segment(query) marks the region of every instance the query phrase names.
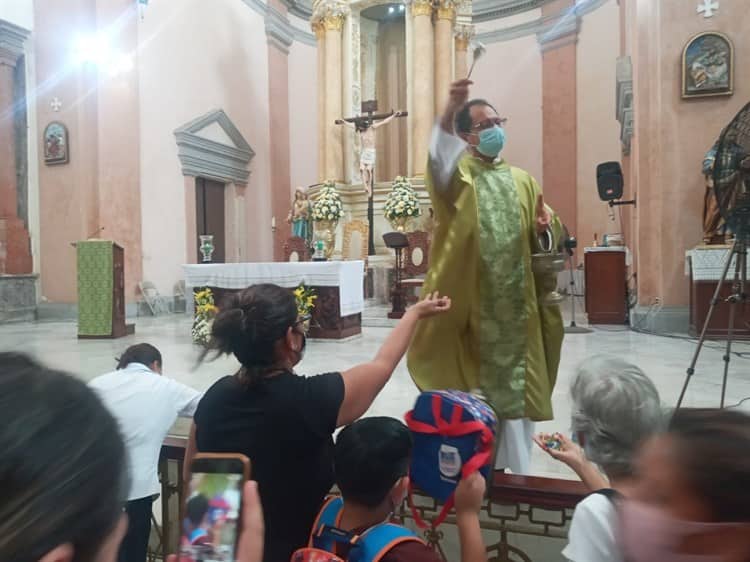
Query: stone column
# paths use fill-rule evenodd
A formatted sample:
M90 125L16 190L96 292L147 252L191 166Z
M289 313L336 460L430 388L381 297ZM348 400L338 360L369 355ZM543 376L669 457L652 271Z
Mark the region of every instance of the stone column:
M572 233L578 232L577 217L577 118L576 45L579 23L577 18L562 18L553 27L539 32L537 36L542 54L542 108L543 130L543 184L546 201L556 212ZM543 7L542 16L551 16L573 8L575 0L559 0ZM587 245L591 242L586 239L583 243Z
M268 47L268 62L270 71L268 84L270 104L270 162L273 173L271 177L271 217L275 217L277 228L272 230L274 261L283 261L283 245L291 233L290 227L284 220L291 205L290 150L289 85L289 71L288 54L294 38L288 27L286 15L286 6L279 0L269 0L269 12L266 18L266 32Z
M473 35L473 26L464 24L462 25L457 25L455 31L455 68L454 79L456 80L461 79L466 77L468 73L468 52L469 44Z
M335 120L344 117L342 103L342 33L344 18L343 14L328 14L321 19L325 29L325 121L323 125L326 137L326 154L325 179L330 179L342 182L344 178L343 153L343 126L334 124Z
M411 12L413 19L413 74L412 78L414 102L414 114L411 120L413 159L412 157L414 176L424 176L427 159L430 135L435 115L434 92L434 36L432 22L432 4L430 0L413 0L411 6Z
M325 27L321 21L313 21L312 26L317 42L317 77L318 85L317 98L318 117L319 121L318 126L318 181L324 181L326 169L326 131L324 126L326 101L326 86Z
M24 29L0 20L0 274L27 274L32 272L33 266L30 245L30 237L23 220L18 215L18 191L16 169L16 143L14 127L14 75L19 56L23 54L23 42L28 34Z
M448 97L448 93L453 74L453 28L456 12L453 0L441 0L436 12L435 31L435 94L434 98L435 106L435 113L439 115L443 110Z

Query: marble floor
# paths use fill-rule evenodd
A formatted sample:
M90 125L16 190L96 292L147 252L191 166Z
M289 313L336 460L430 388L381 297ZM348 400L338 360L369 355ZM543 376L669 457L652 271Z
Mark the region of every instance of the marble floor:
M217 379L236 370L237 364L233 358L223 358L197 365L198 350L190 341L190 320L184 313L154 318L137 318L135 335L115 340L77 340L75 322L24 323L0 325L0 350L17 350L31 353L51 366L69 371L87 380L114 368L116 356L129 345L143 341L156 345L163 353L165 374L199 390L205 390ZM632 360L654 379L666 406L675 404L685 377L685 370L695 348L695 341L634 333L623 326L595 327L592 333L566 335L560 370L553 397L555 420L538 424L540 431L568 431L570 412L568 387L577 363L591 354L606 353ZM308 351L297 372L309 374L340 370L372 358L389 331L389 327L365 327L361 337L342 343L314 341L308 345ZM723 342L709 342L702 353L687 394L686 405L715 406L719 405L722 369ZM413 405L417 392L402 361L389 383L370 409L367 415L386 415L401 417ZM735 404L750 394L750 343L736 343L734 349L741 355L732 357L726 403ZM572 472L536 449L532 461L532 474L561 477L573 477ZM739 407L750 411L750 399Z

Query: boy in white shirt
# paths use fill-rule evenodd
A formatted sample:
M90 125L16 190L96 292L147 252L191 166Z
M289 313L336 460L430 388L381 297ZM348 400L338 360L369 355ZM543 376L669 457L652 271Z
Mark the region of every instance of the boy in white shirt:
M128 452L131 483L126 509L129 519L128 531L121 545L118 558L119 562L145 562L151 526L151 509L153 500L158 496L160 489L157 473L158 460L163 440L178 417L192 417L201 397L200 393L187 386L162 376L162 357L158 349L146 342L128 348L119 359L116 370L93 379L89 384L97 392L104 403L117 420Z

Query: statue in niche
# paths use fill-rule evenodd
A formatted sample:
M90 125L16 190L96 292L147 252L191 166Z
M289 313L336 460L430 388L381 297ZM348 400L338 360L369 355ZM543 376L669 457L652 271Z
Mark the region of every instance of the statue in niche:
M310 227L311 206L306 189L303 187L297 187L295 191L294 201L286 221L292 225L292 235L304 239L310 246L312 230Z
M372 197L374 182L374 170L376 159L376 142L375 129L387 124L397 117L403 117L409 115L404 111L392 111L388 114L373 114L377 109L377 102L373 100L362 103L362 114L354 117L336 120L335 124L342 124L354 129L360 135L360 172L364 187L369 197Z
M727 208L733 205L737 192L741 190L741 181L731 189L725 189L722 194L724 200L718 201L714 188L714 169L716 157L719 146L719 140L717 140L704 157L702 167L706 187L704 197L703 222L703 241L705 245L731 243L732 233L728 228L720 211L721 207ZM742 159L744 155L740 146L733 142L728 148L731 149L725 152L726 161L722 169L725 175L721 178L726 184L726 179L730 177L742 166ZM723 129L718 138L720 139L723 133Z

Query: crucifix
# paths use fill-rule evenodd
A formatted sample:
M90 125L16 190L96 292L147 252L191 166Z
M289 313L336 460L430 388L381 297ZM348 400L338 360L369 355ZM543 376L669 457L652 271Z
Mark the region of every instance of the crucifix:
M335 124L347 126L354 129L360 136L360 171L365 189L368 195L368 210L367 214L369 226L368 255L375 255L373 221L373 203L374 169L376 158L376 144L375 129L387 124L397 117L404 117L409 114L404 111L395 111L385 114L377 114L377 100L362 101L362 114L352 117L335 120Z

